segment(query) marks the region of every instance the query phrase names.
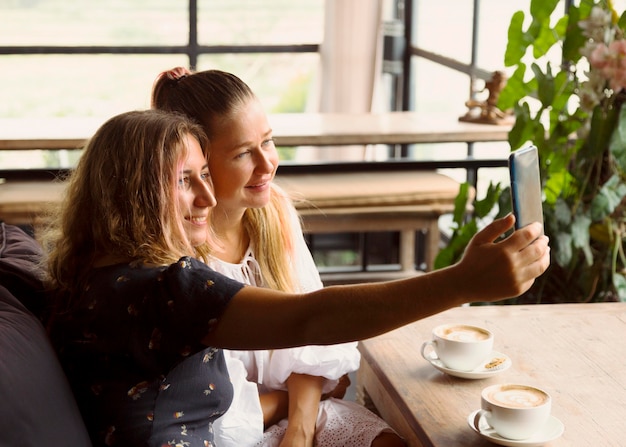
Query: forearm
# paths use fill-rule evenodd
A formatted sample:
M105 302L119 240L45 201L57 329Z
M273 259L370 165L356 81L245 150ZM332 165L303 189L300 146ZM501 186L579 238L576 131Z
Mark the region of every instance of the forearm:
M463 295L449 284L459 284L450 273L438 271L406 280L351 286L338 286L328 287L293 299L293 296L266 289L243 288L235 297L226 309L214 331L205 341L210 345L235 349L283 348L292 346L333 344L369 338L424 317L463 303Z
M324 381L323 377L298 374L291 374L287 381L289 396L288 424L286 437L291 440L300 439L304 443L300 445L312 445L315 433L317 417Z
M264 426L266 428L277 423L288 416L289 399L287 391L271 391L271 392L260 394L260 401L263 414Z
M308 324L304 321L299 325L305 337L318 339L317 344L331 344L349 334L354 338L341 341L349 341L366 339L456 306L462 305L466 300L466 295L462 293L459 275L450 268L406 280L372 284L365 288L358 290L339 286L338 298L325 294L329 289L316 292L317 296L315 301L320 310L320 314ZM337 321L331 316L340 315ZM322 334L316 333L323 327ZM352 304L346 307L346 300Z

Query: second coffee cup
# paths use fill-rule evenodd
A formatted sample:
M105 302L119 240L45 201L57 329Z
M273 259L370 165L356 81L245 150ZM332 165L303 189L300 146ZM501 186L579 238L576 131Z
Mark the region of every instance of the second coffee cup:
M433 360L432 355L428 353L432 350L440 361L448 368L463 371L472 371L488 358L492 351L494 342L494 336L490 331L484 328L476 326L463 324L446 324L434 328L432 332L432 340L423 343L421 349L422 356L429 361Z
M546 424L551 412L551 398L549 394L541 389L526 385L512 384L496 384L483 389L481 395L481 409L475 414L474 425L477 431L481 432L480 423L482 418L501 436L508 439L517 440L527 439L539 432Z

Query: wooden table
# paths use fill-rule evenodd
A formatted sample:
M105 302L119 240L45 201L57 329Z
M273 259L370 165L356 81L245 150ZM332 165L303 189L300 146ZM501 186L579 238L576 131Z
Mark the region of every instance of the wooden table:
M455 308L375 338L361 342L362 361L358 376L358 383L385 419L413 446L461 447L466 446L493 446L468 427L467 416L480 407L480 391L486 386L497 383L514 382L539 386L553 395L553 415L563 422L566 430L561 437L551 442L550 446L585 446L620 447L626 445L626 303L598 303L521 306L496 306ZM440 372L421 357L419 350L422 343L430 338L431 328L447 321L483 325L495 333L495 350L506 354L513 360L510 368L488 379L472 380L456 378Z
M308 145L315 146L336 145L397 144L507 141L510 125L489 125L460 122L453 117L437 118L432 115L418 112L391 112L375 114L365 113L359 114L309 113L274 114L269 116L277 146L293 146ZM47 118L45 119L0 119L0 150L51 149L77 149L82 147L87 140L105 120L90 118Z

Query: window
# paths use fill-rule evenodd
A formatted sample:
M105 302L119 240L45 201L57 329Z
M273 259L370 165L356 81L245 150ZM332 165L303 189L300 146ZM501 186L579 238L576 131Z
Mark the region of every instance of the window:
M267 1L241 0L220 1L216 0L121 0L68 2L64 0L4 0L0 5L0 52L4 68L0 74L0 84L4 85L0 106L0 119L25 119L51 123L55 118L71 118L91 129L112 116L128 110L148 108L151 85L160 72L178 66L194 66L198 69L218 68L236 73L250 84L270 112L300 112L304 110L306 94L319 66L318 48L323 36L324 0L271 0ZM0 153L0 164L5 169L72 167L80 154L75 151L13 151Z
M6 96L0 103L0 118L32 117L95 117L104 119L124 111L149 106L150 87L157 74L178 65L194 65L197 56L197 69L216 68L235 72L251 85L271 111L276 107L294 108L287 100L290 88L301 89L300 84L313 76L318 65L317 48L323 36L323 0L219 1L120 0L68 2L64 0L29 1L5 0L0 5L0 38L4 71L0 75L1 84L12 88L3 90ZM190 8L197 8L197 45L187 46L190 40ZM265 49L269 52L243 55L239 52L260 50L259 46L273 46L286 46L286 48ZM269 53L278 49L287 53ZM302 54L289 55L297 51L306 51Z

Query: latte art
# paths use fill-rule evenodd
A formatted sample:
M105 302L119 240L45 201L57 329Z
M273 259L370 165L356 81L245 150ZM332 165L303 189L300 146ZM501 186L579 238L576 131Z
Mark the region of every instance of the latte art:
M544 404L548 401L548 396L540 390L528 387L514 386L506 386L499 388L495 388L488 394L487 399L491 402L495 404L512 408L532 408L540 406Z
M444 329L440 335L443 338L454 341L469 342L475 342L479 341L486 340L490 337L489 333L479 328L471 326L452 326Z
M494 339L492 334L489 330L479 327L465 324L453 323L437 326L432 331L432 340L423 343L421 350L422 356L428 360L433 359L432 354L436 354L436 359L441 361L445 367L459 371L471 371L478 367L483 362L487 362L489 356L492 351ZM426 352L431 349L431 353Z
M481 393L481 408L474 420L474 427L480 432L480 419L502 437L513 440L521 440L529 438L545 427L551 412L551 399L548 393L532 386L520 384L496 384L483 389Z

